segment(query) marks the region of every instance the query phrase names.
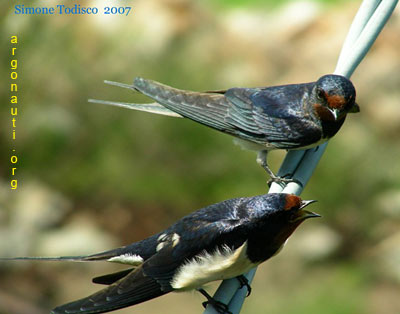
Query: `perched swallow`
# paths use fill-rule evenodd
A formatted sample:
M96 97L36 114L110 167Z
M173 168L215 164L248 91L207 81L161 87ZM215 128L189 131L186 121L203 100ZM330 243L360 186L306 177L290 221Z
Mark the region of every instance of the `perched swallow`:
M258 151L257 161L267 172L273 181L291 181L276 177L267 164L267 151L277 149L284 149L288 150L309 148L320 144L326 141L336 134L344 122L348 112L359 112L359 106L355 103L356 91L351 81L340 75L329 74L321 77L316 82L257 88L233 88L221 91L201 92L184 91L167 86L157 82L137 77L131 85L107 81L105 83L135 90L151 98L157 102L152 104L136 104L94 100L88 101L125 107L154 113L187 118L236 137L238 144L247 149Z
M314 200L303 201L296 195L280 193L252 197L231 199L200 209L183 218L165 230L144 240L123 247L92 255L48 258L38 257L23 257L11 259L70 261L104 261L128 264L134 268L94 278L93 282L110 286L82 299L55 308L51 313L103 313L134 305L174 291L183 291L193 289L199 290L220 313L227 313L227 306L212 299L202 287L206 283L240 276L278 253L294 230L305 220L320 215L303 209Z

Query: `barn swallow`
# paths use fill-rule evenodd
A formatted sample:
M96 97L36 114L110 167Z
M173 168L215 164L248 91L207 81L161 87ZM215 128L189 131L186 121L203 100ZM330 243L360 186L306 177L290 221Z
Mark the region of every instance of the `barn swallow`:
M293 194L276 193L244 198L230 199L198 210L184 217L165 230L146 239L126 246L100 253L84 256L48 257L20 257L11 259L67 261L102 261L115 262L130 265L132 268L94 278L92 282L109 286L89 296L55 308L51 313L55 314L66 313L103 313L134 305L160 296L173 291L182 291L196 289L203 294L219 313L227 313L227 306L213 299L202 287L208 282L238 277L243 281L243 274L278 253L294 230L305 220L320 215L303 209L315 200L304 200Z
M276 176L267 165L267 152L276 149L294 150L314 147L328 140L338 132L349 112L359 112L359 107L355 102L356 92L352 82L345 77L338 75L329 74L321 77L316 82L256 88L233 88L226 90L206 92L195 92L176 89L157 82L137 77L131 85L108 81L104 81L109 84L131 89L139 92L151 98L157 102L152 104L136 104L105 101L91 99L90 102L94 102L125 107L160 114L187 118L217 130L236 137L236 143L247 149L258 151L257 161L267 172L273 181L291 181Z

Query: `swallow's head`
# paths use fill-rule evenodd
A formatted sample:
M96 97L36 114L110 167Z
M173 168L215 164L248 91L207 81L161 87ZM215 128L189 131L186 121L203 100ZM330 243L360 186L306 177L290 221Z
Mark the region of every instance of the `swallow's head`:
M280 206L277 211L287 223L292 224L299 224L305 220L309 218L320 217L320 215L310 211L303 209L310 204L316 202L315 200L303 200L298 196L293 194L279 193L280 202Z
M343 76L330 74L322 76L316 83L312 91L312 99L315 111L322 121L336 121L341 120L345 117L347 113L360 111L359 107L355 102L356 92L352 82Z
M268 194L275 198L273 204L274 208L270 216L268 223L268 228L273 231L269 234L272 238L271 241L275 242L277 246L281 246L302 222L310 218L319 217L321 216L304 208L317 201L313 200L303 200L299 197L293 194L278 193L276 194Z

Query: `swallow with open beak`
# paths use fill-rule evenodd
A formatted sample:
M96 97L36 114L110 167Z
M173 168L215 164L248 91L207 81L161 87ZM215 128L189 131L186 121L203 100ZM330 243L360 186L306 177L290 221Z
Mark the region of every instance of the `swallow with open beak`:
M230 199L198 210L184 217L165 230L141 241L122 247L100 253L84 256L48 257L30 257L6 258L0 260L39 260L62 261L104 261L122 263L132 268L94 278L93 283L108 285L107 287L87 297L57 307L50 313L57 314L103 313L134 305L163 295L173 291L182 291L196 289L204 295L209 303L220 313L229 313L226 305L213 299L203 288L207 282L237 277L242 285L250 289L243 274L275 255L281 250L288 238L300 224L309 218L320 216L304 208L315 201L306 201L295 195L282 193L275 193L251 197Z

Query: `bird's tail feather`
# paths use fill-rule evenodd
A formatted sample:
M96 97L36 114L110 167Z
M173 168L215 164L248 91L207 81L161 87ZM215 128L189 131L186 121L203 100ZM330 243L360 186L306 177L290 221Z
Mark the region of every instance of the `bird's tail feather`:
M105 258L100 258L93 256L60 256L58 257L16 257L4 258L0 258L0 261L15 261L19 260L32 261L68 261L79 262L98 261L105 260Z
M204 92L195 92L177 89L155 81L145 79L137 76L134 80L133 85L136 90L149 97L170 110L175 112L182 116L226 133L230 133L232 126L226 119L231 102L222 94L218 91L210 93Z
M162 115L181 118L183 117L179 114L174 112L155 102L156 103L140 104L134 103L118 102L102 100L93 99L89 99L88 102L108 105L125 108L135 110L147 112Z
M137 89L133 86L135 85L126 84L118 82L106 80L104 80L105 85L106 84L115 86L124 88L129 89L131 89L135 91Z
M118 248L98 253L87 255L67 256L45 257L40 256L38 257L28 257L30 256L22 257L10 257L0 258L0 261L14 261L18 260L35 261L64 261L81 262L100 261L104 261L119 255L121 250L122 249Z
M92 279L92 282L98 284L108 285L112 284L117 281L126 276L134 269L131 268L129 269L128 269L120 271L113 273L100 276L98 276Z
M163 115L175 117L182 117L182 116L168 109L156 102L155 103L141 104L134 103L118 102L102 100L92 99L87 100L92 103L95 103L121 107L141 111L153 113ZM132 85L111 81L105 80L104 83L115 86L130 89L135 91L137 90L134 85Z
M54 314L63 314L67 313L72 314L84 314L103 313L134 305L157 297L169 292L171 291L163 291L156 280L143 274L142 269L141 268L108 287L93 294L85 298L62 305L54 309L51 313Z

